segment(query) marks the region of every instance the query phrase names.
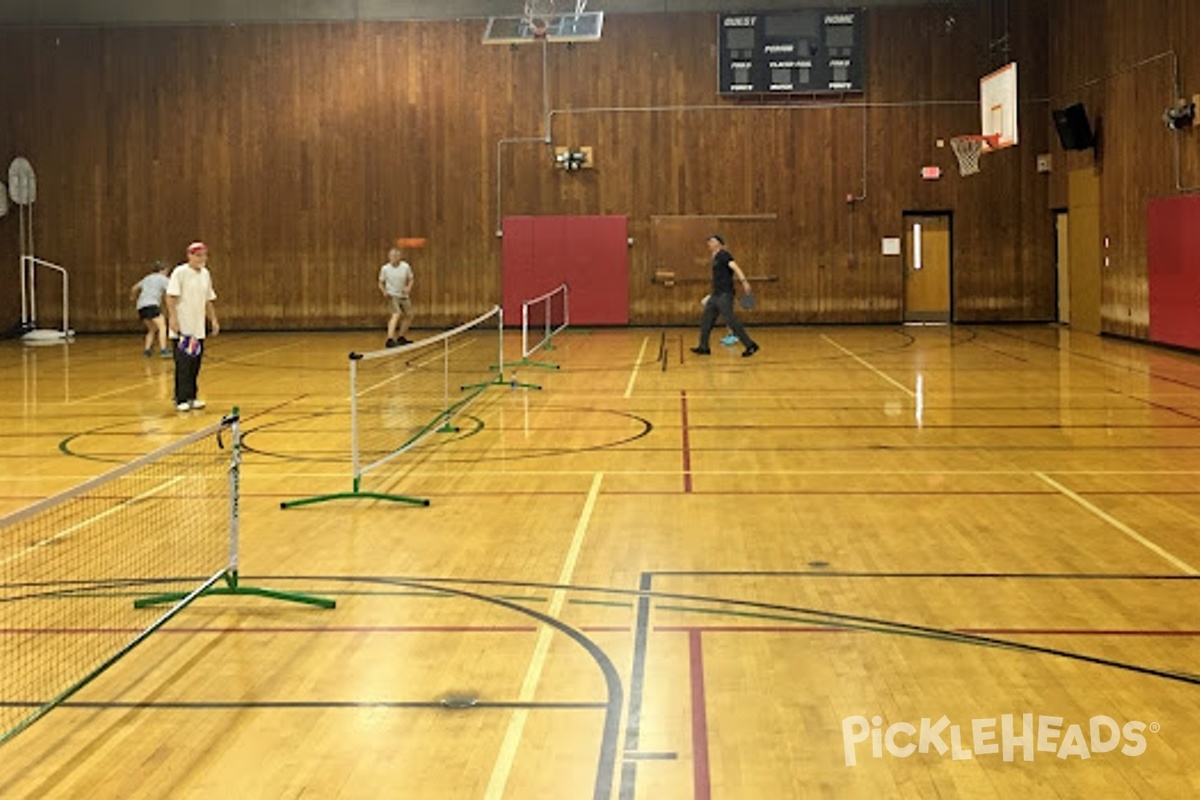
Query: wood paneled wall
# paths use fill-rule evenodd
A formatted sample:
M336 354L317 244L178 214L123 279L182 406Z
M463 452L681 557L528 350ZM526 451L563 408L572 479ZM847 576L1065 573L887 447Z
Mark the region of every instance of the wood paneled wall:
M1073 169L1094 165L1100 176L1101 250L1108 263L1101 267L1101 322L1103 331L1139 338L1148 338L1149 310L1147 277L1146 214L1149 199L1200 190L1200 130L1168 131L1161 117L1176 95L1176 77L1186 98L1200 91L1200 61L1192 44L1200 34L1200 12L1192 0L1142 0L1136 3L1056 0L1051 5L1051 94L1055 107L1083 101L1098 132L1097 152L1063 153L1054 141L1054 157ZM1056 205L1067 206L1067 168L1054 172L1050 200Z
M504 214L624 214L630 218L630 321L647 325L695 321L696 291L653 283L652 222L673 217L775 215L771 224L755 223L753 241L728 243L749 272L779 279L761 287L755 321L883 322L901 319L902 271L899 259L880 255L881 236L900 236L903 211L948 210L954 214L954 317L961 321L1051 319L1055 300L1050 182L1035 171L1035 154L1048 150L1048 11L1037 0L1011 0L1011 56L1021 63L1022 141L1018 148L987 156L982 176L959 178L948 138L979 130L977 79L1000 62L987 43L996 32L985 5L978 2L869 11L869 91L828 102L754 103L716 95L716 17L709 14L609 15L601 42L568 46L484 47L481 22L379 22L171 27L0 28L5 115L0 120L0 162L25 154L39 171L38 255L72 268L72 320L79 331L136 329L126 290L156 257L180 260L187 241L208 241L223 323L228 328L287 329L376 326L383 318L374 277L395 237L427 236L428 248L410 254L417 276L419 325L440 326L472 316L501 297L498 222ZM557 145L594 147L597 168L570 174L554 169L546 135ZM0 260L15 265L15 220L0 220ZM919 169L937 163L947 174L940 182L921 182ZM702 262L702 240L680 262Z

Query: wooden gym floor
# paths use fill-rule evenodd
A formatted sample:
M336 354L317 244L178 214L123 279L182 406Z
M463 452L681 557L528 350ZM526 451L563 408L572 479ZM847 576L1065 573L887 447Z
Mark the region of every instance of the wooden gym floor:
M241 565L244 581L336 597L336 610L310 610L254 599L206 598L0 752L2 798L604 798L634 800L831 798L1200 797L1198 567L1200 563L1200 358L1041 326L763 328L753 331L764 349L750 360L716 344L711 358L692 356L693 329L569 330L545 356L561 370L520 369L541 391L493 387L468 411L472 423L387 471L391 488L432 499L428 509L357 500L280 511L279 501L349 487L345 352L379 345L377 333L286 335L226 333L211 342L200 383L208 410L179 415L170 407L171 362L140 357L140 337L83 337L67 348L0 344L0 512L11 511L148 452L240 405L244 432Z

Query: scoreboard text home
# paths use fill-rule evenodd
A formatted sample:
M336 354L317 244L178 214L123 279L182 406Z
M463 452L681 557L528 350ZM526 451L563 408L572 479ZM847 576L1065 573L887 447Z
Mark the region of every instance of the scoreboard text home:
M807 9L776 12L725 14L719 15L719 91L723 94L760 94L783 93L821 94L863 91L864 60L863 13L861 9Z

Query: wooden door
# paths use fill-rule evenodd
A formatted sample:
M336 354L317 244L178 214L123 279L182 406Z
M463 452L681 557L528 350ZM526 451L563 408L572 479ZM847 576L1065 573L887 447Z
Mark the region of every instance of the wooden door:
M905 292L904 321L909 322L949 322L951 318L951 231L949 214L905 214Z
M1065 324L1071 323L1070 245L1069 213L1060 211L1055 214L1057 293L1058 299L1057 322Z
M1069 229L1069 291L1070 325L1073 330L1099 334L1101 330L1101 268L1103 260L1100 226L1100 180L1094 168L1088 167L1069 172L1068 184L1070 224Z

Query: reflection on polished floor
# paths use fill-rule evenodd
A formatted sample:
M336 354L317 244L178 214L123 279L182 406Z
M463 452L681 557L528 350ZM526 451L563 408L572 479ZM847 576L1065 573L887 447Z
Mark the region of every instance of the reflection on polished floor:
M249 579L336 598L336 610L300 608L254 598L202 598L58 709L3 747L0 797L614 798L1159 797L1200 797L1197 573L1200 559L1200 357L1046 327L760 327L755 358L716 345L710 358L692 356L692 329L567 330L542 357L557 369L522 366L465 407L454 430L427 438L374 475L378 489L429 498L428 508L358 498L283 510L283 500L341 490L351 484L347 352L376 344L370 334L224 334L211 341L199 382L207 409L179 414L171 405L171 361L143 358L136 336L81 337L69 346L0 345L0 513L10 513L157 449L239 408L242 420L240 571ZM412 386L400 378L385 390L398 415ZM87 632L68 627L44 633L67 640Z

